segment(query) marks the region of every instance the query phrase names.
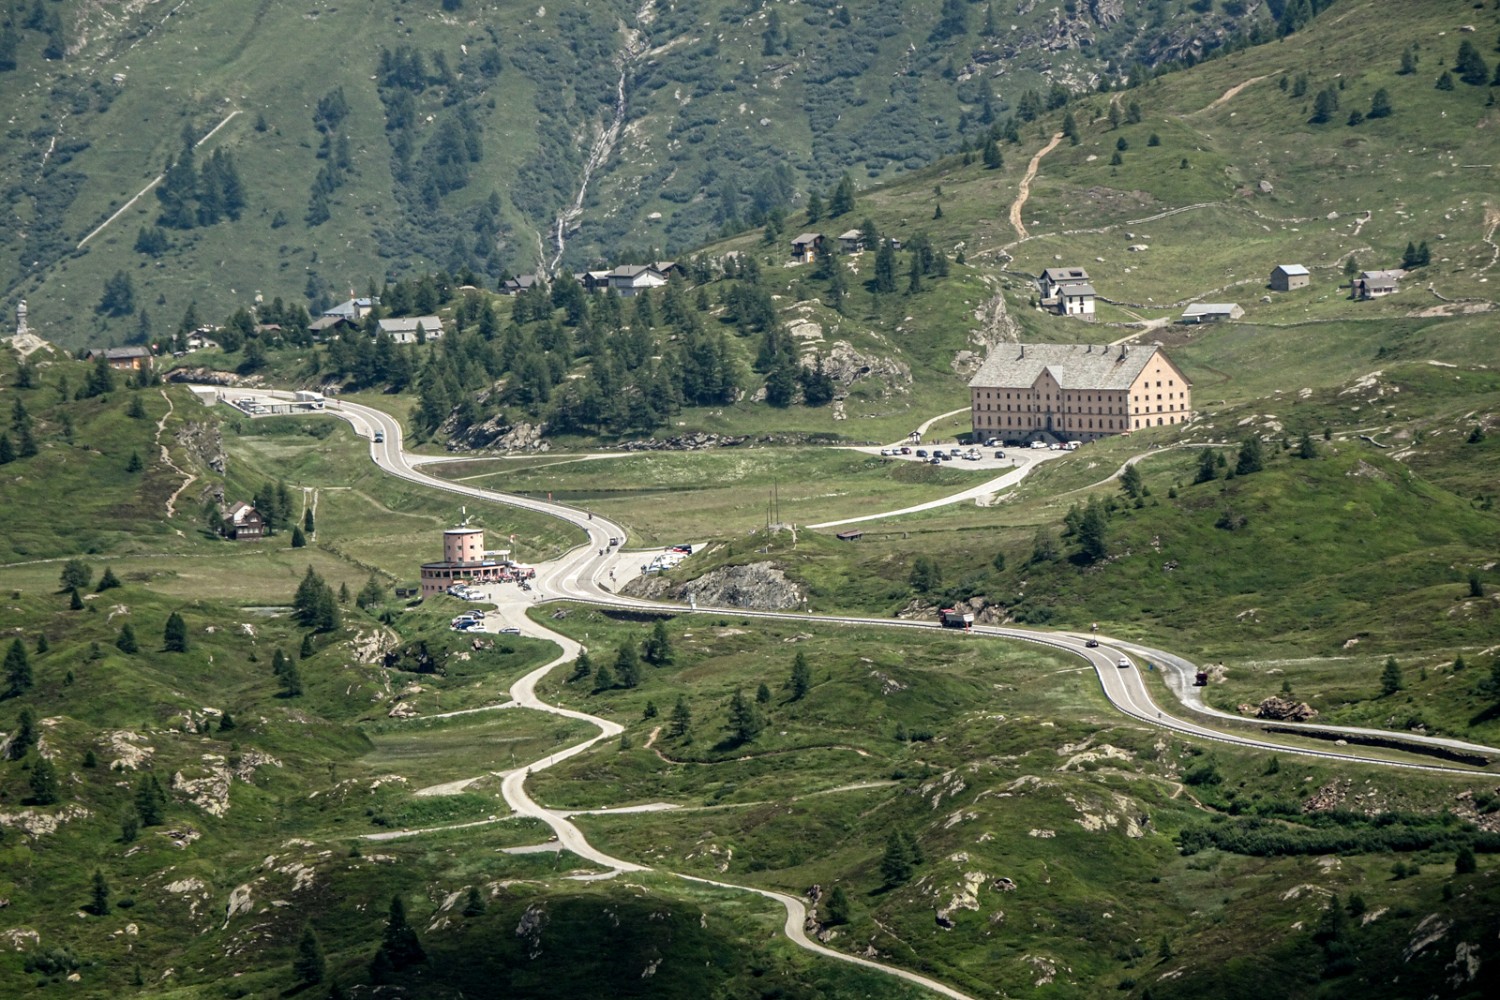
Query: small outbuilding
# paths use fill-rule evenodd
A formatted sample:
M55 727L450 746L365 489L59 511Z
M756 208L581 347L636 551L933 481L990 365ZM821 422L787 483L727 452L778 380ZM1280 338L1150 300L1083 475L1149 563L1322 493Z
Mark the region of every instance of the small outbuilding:
M1407 273L1402 269L1365 271L1351 281L1352 297L1359 300L1368 300L1394 294L1399 290L1399 280Z
M859 529L852 529L839 532L835 536L837 540L851 542L860 540L863 536L863 531Z
M1243 308L1233 303L1194 303L1186 308L1181 317L1181 322L1197 324L1241 319L1244 315Z
M1305 266L1294 264L1282 264L1273 269L1270 276L1269 286L1274 290L1283 292L1305 287L1310 284L1310 273Z
M862 231L857 229L850 229L838 237L842 253L850 254L862 251L864 239Z

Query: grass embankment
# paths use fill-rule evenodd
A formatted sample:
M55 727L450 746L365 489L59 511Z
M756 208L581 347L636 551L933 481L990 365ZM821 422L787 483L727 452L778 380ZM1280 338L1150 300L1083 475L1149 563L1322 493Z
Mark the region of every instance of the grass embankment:
M964 469L961 463L940 467L884 459L859 452L824 448L765 449L748 447L691 453L673 452L638 453L597 460L535 460L517 468L508 460L462 462L436 467L442 477L483 487L544 497L585 507L625 524L632 531L632 543L644 545L732 537L765 526L774 492L782 521L803 524L922 502L958 492L995 474Z
M549 696L626 724L629 747L611 742L534 777L537 800L566 809L667 802L677 810L575 819L602 847L660 868L801 893L816 883L826 895L839 885L851 900L851 924L831 927L834 946L858 950L868 944L964 988L1029 988L1048 968L1065 969L1087 995L1102 995L1120 983L1216 982L1221 964L1242 954L1247 941L1278 954L1295 982L1317 983L1322 953L1310 931L1331 892L1360 894L1368 912L1385 911L1353 938L1360 953L1406 935L1436 905L1468 927L1497 899L1488 860L1476 876L1448 876L1457 844L1481 841L1469 826L1440 816L1453 797L1454 780L1331 767L1304 759L1194 746L1115 719L1103 704L1091 672L1074 660L1029 647L947 635L902 636L899 651L880 630L738 623L732 616L686 615L665 620L675 658L666 666L643 665L639 687L590 694L593 680L548 682ZM557 625L590 644L595 663L613 664L619 643L644 643L654 627L643 620L578 609ZM730 739L728 702L737 689L750 697L761 682L772 688L761 731L746 743ZM913 881L889 886L881 868L891 831L906 831L924 858ZM1370 810L1409 813L1395 827L1414 831L1395 855ZM794 700L785 686L796 653L807 656L813 683L805 698ZM1307 857L1301 846L1342 829L1337 859ZM1230 837L1231 828L1257 816L1281 838ZM679 694L691 708L690 733L672 737L670 716ZM1316 800L1316 809L1348 809L1328 824L1302 810ZM1234 853L1204 847L1205 831L1240 846ZM1370 951L1368 977L1392 971ZM1438 899L1463 892L1460 911ZM1172 958L1157 952L1165 936Z

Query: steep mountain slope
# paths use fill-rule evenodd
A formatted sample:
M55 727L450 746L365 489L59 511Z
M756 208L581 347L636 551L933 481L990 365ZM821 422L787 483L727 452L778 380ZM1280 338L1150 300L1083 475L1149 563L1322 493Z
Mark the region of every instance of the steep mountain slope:
M1265 33L1285 3L1243 2L1183 11L1167 0L1099 0L1002 5L888 0L803 4L608 2L554 6L454 0L336 6L265 0L253 9L220 0L114 4L64 0L36 7L8 2L0 58L8 139L1 157L8 182L0 277L7 302L30 296L34 326L68 345L158 334L193 302L210 317L258 292L321 301L392 273L469 267L481 274L620 258L629 250L673 255L722 230L801 202L850 171L862 184L917 167L1025 106L1043 106L1054 87L1080 91L1165 59L1193 58L1252 27ZM185 169L146 188L192 145L197 172L217 152L236 169L232 183ZM130 277L133 295L104 297L105 281L118 273Z

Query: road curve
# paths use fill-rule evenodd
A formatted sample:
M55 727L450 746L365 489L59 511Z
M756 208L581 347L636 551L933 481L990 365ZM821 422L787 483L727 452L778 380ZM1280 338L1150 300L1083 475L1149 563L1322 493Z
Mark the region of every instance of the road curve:
M492 491L438 479L417 470L401 447L402 429L398 421L380 410L352 403L334 401L326 412L350 422L357 432L370 437L370 456L381 469L407 480L466 497L530 510L565 520L583 532L589 541L540 566L532 586L538 600L563 598L600 605L677 613L734 614L738 617L930 630L942 627L936 623L841 615L820 615L693 607L621 597L600 582L612 538L624 543L626 533L622 526L569 506ZM1107 699L1119 711L1142 722L1201 739L1255 749L1357 763L1472 776L1485 773L1471 768L1390 760L1361 753L1356 749L1322 750L1217 729L1197 720L1170 715L1153 700L1136 662L1126 651L1134 651L1143 663L1148 655L1172 670L1177 678L1194 665L1170 654L1103 638L1092 648L1084 636L1006 627L974 627L967 635L1025 641L1070 653L1093 665ZM506 774L501 786L505 800L517 814L539 819L552 829L562 847L608 870L606 875L651 869L598 851L565 813L548 809L531 799L524 785L530 774L582 753L600 741L619 734L624 727L608 720L546 703L535 694L536 684L555 668L576 658L580 644L525 617L522 631L558 643L562 654L513 683L510 693L516 706L584 721L598 728L599 734ZM781 903L787 915L784 931L792 942L810 952L895 976L956 1000L973 1000L966 993L919 974L827 948L806 936L807 906L793 895L673 873L686 880L757 894ZM1430 737L1420 742L1500 759L1500 749ZM245 395L290 399L289 393L198 388L227 403ZM1406 739L1408 735L1371 731L1388 738ZM373 440L378 430L384 440Z

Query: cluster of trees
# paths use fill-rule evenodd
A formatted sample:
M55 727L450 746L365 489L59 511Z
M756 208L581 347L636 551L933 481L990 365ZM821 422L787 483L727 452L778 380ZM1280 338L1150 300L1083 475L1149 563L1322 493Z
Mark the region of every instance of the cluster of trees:
M351 111L341 86L319 99L313 115L314 125L322 136L317 155L322 164L312 184L305 219L309 226L319 226L331 217L329 198L346 183L353 168L351 148L347 135L339 129Z
M1431 252L1426 241L1424 240L1415 245L1409 241L1403 254L1401 268L1409 270L1429 265L1431 260Z
M238 220L247 203L245 189L231 153L218 148L197 167L194 134L190 125L184 125L181 151L165 166L163 179L154 192L162 208L156 225L169 229L184 230L213 225L224 219Z
M17 397L12 404L9 431L0 432L0 465L8 464L18 459L33 457L39 453L39 448L35 434L34 421L21 398ZM14 442L11 435L15 436Z
M1178 834L1178 848L1184 856L1211 849L1258 857L1347 854L1406 853L1467 845L1472 851L1500 852L1500 834L1480 832L1449 815L1430 816L1389 813L1374 817L1336 812L1319 815L1330 817L1319 825L1295 816L1263 817L1218 817L1211 823L1189 826Z
M299 624L316 632L330 632L338 628L340 621L339 603L333 590L310 565L293 598L294 617Z
M1228 469L1227 459L1215 448L1205 448L1201 450L1193 484L1210 482L1220 477L1220 470L1226 470L1223 479L1263 471L1265 463L1264 448L1258 436L1252 435L1243 439L1233 470ZM1315 457L1316 452L1313 448L1313 455L1304 457Z
M36 32L43 37L41 53L46 60L61 60L67 55L67 38L60 14L54 5L45 5L39 0L33 0L32 5L18 4L0 17L0 72L14 71L17 67L17 58L23 39L22 30Z
M916 873L918 867L925 862L925 856L916 838L905 830L893 830L888 837L880 866L880 870L884 887L888 889L896 888L910 881Z

